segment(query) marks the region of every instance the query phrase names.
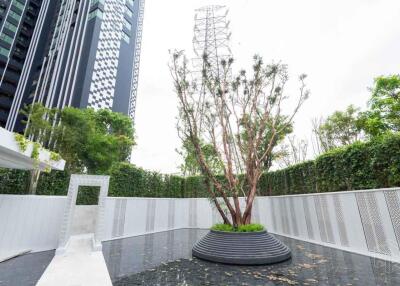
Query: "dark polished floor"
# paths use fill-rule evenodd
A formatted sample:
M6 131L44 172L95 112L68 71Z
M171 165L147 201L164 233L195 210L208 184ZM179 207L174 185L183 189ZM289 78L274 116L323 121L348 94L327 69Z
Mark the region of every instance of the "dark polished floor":
M0 286L34 286L38 281L51 261L54 256L55 251L45 251L43 252L33 253L20 256L1 263L0 264Z
M208 231L205 230L183 229L111 241L103 243L103 251L110 275L114 285L242 285L347 285L400 285L400 265L300 241L283 237L278 237L293 250L293 259L283 263L269 266L246 267L216 264L199 260L191 257L191 246Z

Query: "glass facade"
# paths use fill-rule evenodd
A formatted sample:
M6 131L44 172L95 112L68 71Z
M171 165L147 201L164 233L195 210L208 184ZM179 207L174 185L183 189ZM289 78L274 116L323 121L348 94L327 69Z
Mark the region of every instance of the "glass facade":
M0 90L0 126L5 128L12 106L12 105L26 58L33 31L42 2L42 0L13 0L11 1L0 1Z

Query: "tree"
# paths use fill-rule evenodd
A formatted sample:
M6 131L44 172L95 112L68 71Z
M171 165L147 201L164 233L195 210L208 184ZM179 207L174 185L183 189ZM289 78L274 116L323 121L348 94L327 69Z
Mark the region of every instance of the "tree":
M351 144L363 138L362 130L359 124L359 108L355 108L353 105L349 105L345 111L336 111L325 119L322 118L318 119L313 119L312 124L313 128L312 129L313 135L315 139L315 145L314 147L315 153L320 154L337 147Z
M196 158L195 149L192 143L188 140L184 140L182 146L182 150L177 150L177 153L182 156L183 162L180 167L181 171L184 176L192 176L201 174L201 169L198 163ZM222 168L216 151L213 146L214 145L208 144L201 144L201 148L204 154L205 160L212 170L216 173L222 173Z
M295 164L297 164L305 161L307 157L308 147L308 141L304 139L299 139L294 135L287 137L287 143L280 146L280 150L278 150L279 157L277 158L278 164L281 168L285 168Z
M130 118L120 113L117 113L106 110L80 109L71 107L67 107L61 110L45 108L40 104L34 104L24 111L29 115L28 125L25 132L28 137L48 148L59 153L66 161L66 169L71 172L106 173L114 163L125 161L129 156L131 148L134 144L134 131Z
M377 136L389 132L400 132L400 75L392 75L386 77L382 76L378 77L374 80L374 87L370 89L372 93L369 103L369 110L361 114L360 119L360 125L365 131L365 132L371 136Z
M174 52L172 56L170 67L171 74L178 99L179 117L180 122L178 132L184 141L190 141L194 148L194 153L198 164L204 177L210 198L215 205L224 222L235 227L251 222L252 207L256 194L258 182L266 166L265 162L269 162L278 139L292 123L293 119L309 93L305 85L305 75L300 76L300 89L294 110L290 114L282 115L282 108L288 97L284 91L285 86L288 80L287 67L281 64L265 64L260 56L255 56L251 76L242 69L232 80L230 76L233 59L221 61L220 69L216 72L208 61L206 54L203 59L202 79L200 85L192 80L192 74L188 65L188 61L183 52ZM207 160L202 144L211 144L214 148L222 167L224 180L220 181ZM243 195L245 199L245 205L242 212L239 201L239 195ZM226 206L228 213L223 212L222 203Z

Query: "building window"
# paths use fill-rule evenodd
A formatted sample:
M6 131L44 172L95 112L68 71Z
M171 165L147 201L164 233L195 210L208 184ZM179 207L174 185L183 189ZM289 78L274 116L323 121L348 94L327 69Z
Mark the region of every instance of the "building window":
M10 10L9 12L9 16L16 20L18 23L21 18L21 16L13 11Z
M88 20L90 20L96 17L97 17L101 19L102 19L102 11L100 9L97 9L93 10L93 11L89 13Z
M0 35L0 39L8 43L8 44L12 44L13 40L13 38L3 33Z
M131 18L133 15L132 11L126 6L125 7L125 12L127 16Z
M13 6L16 7L21 10L21 13L24 9L24 4L22 4L19 2L14 0L13 2Z
M0 54L5 56L8 57L9 56L9 52L11 52L7 49L2 47L0 47Z
M124 20L124 26L130 31L132 27L132 26L125 18Z
M124 41L129 44L130 40L130 37L127 33L123 32L122 35Z
M130 4L129 5L133 6L134 0L126 0L126 4Z
M18 31L17 30L17 26L16 26L13 24L6 21L4 25L5 27L14 32Z
M99 3L104 5L104 0L91 0L91 5L95 5L95 4Z

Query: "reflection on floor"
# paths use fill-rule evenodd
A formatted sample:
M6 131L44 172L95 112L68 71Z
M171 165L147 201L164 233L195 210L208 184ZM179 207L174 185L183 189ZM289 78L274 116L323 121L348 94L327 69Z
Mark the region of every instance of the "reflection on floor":
M278 237L293 250L293 258L289 261L277 265L249 267L225 265L206 262L191 257L191 247L199 238L206 234L207 230L187 229L177 230L111 241L103 243L103 252L111 278L114 285L271 285L389 285L400 285L400 265L372 258L283 237Z
M28 254L20 256L4 262L0 263L0 286L32 286L36 284L50 262L54 256L54 251L47 251L41 252Z

